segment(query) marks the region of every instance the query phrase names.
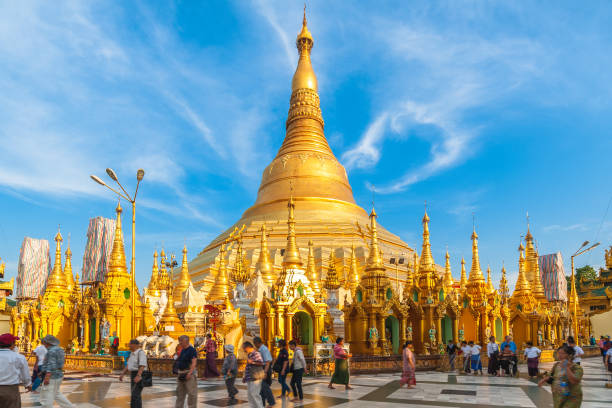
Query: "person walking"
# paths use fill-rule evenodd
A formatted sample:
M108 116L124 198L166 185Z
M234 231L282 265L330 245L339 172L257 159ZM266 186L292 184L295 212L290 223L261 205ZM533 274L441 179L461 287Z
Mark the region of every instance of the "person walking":
M463 358L463 370L466 374L471 372L470 368L471 356L471 348L467 343L466 341L462 341L460 350L461 350Z
M236 404L239 401L234 397L239 393L235 385L235 380L237 376L238 372L238 368L236 355L234 353L234 346L231 344L226 344L225 347L226 354L222 368L222 372L229 397L229 404L232 405Z
M539 359L541 354L541 350L533 345L534 344L530 341L526 343L527 346L524 352L525 357L527 358L528 372L529 377L532 378L537 377L539 370L538 365L539 367Z
M253 340L254 345L257 349L261 356L264 363L263 369L265 376L263 380L260 393L264 406L266 406L266 402L268 403L267 407L275 406L275 399L272 391L270 387L272 383L272 365L273 359L271 354L267 346L263 344L262 339L256 336Z
M574 337L570 336L567 339L568 345L574 349L574 353L573 362L576 364L580 365L581 363L582 356L584 355L584 352L582 348L576 344Z
M176 391L177 395L175 408L183 408L187 397L188 408L195 408L197 404L197 374L196 370L197 362L197 350L190 344L188 335L181 335L178 340L181 347L181 351L176 361L176 366L178 374Z
M31 389L32 380L29 374L29 368L26 358L22 354L13 351L16 342L19 338L9 333L0 335L0 369L0 407L7 408L21 408L21 402L19 385L23 384L27 390Z
M539 381L538 386L542 386L546 383L551 384L551 388L554 408L577 408L581 406L583 394L582 393L581 381L583 374L583 370L581 366L573 361L575 351L574 348L568 345L563 345L557 351L557 356L559 361L555 363L549 376L546 376Z
M294 354L293 357L293 371L292 378L290 383L293 393L294 398L290 402L302 402L303 398L302 377L306 370L306 361L302 350L297 344L295 340L291 340L289 345Z
M416 377L415 379L416 367L415 356L411 349L412 341L407 340L403 347L402 355L403 363L402 376L400 380L400 386L406 384L409 389L416 387Z
M482 376L483 372L481 358L481 346L477 344L470 340L469 345L471 349L471 368L476 376L479 370Z
M333 352L335 361L335 368L329 384L327 388L334 389L333 384L340 384L345 385L345 390L349 390L353 388L349 384L350 374L349 376L348 359L353 356L344 350L344 337L338 337L335 344L333 348Z
M454 372L455 370L455 361L457 354L458 348L457 346L452 339L448 341L448 345L446 347L446 351L448 355L449 363L450 370Z
M59 347L60 341L55 336L47 335L42 340L42 344L48 349L41 369L45 374L41 388L40 397L41 406L47 408L52 408L56 401L62 408L74 408L75 406L61 393L60 388L64 376L63 369L65 362L65 354L63 349Z
M204 379L215 378L220 376L216 363L217 355L217 345L216 341L212 339L212 336L209 332L206 336L205 348L206 356L205 358L206 362L205 368Z
M130 408L142 408L142 401L141 394L143 389L142 382L142 374L147 366L147 357L145 352L141 349L140 342L136 339L131 339L128 345L130 349L130 354L126 364L119 378L122 382L124 377L129 371L130 377L131 394L130 403Z
M44 361L47 351L47 349L41 342L33 351L36 357L34 364L32 376L31 381L32 379L32 391L36 390L42 382L42 381L39 377L41 371L40 370Z
M283 339L278 340L278 345L280 349L276 360L274 364L274 369L278 374L278 381L281 386L281 393L278 398L283 398L287 395L291 393L291 389L289 387L286 382L286 378L289 371L289 354L287 348L287 342Z
M490 335L489 342L487 345L487 355L489 360L488 365L488 375L498 376L499 365L498 361L499 357L499 347L495 341L495 337Z
M262 400L260 395L262 382L265 375L263 371L263 367L264 363L260 353L256 350L251 342L245 341L242 346L243 351L247 354L247 361L244 373L243 382L247 384L247 389L249 405L254 408L263 408Z
M604 348L604 347L606 340L603 334L597 342L597 346L600 348L600 352L605 366L606 362L606 351Z

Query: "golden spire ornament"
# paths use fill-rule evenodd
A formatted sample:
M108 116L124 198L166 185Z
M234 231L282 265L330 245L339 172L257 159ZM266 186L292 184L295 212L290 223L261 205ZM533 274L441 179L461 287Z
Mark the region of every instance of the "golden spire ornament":
M466 289L467 283L466 270L465 265L465 261L464 257L462 257L461 262L461 272L460 283L460 287L462 291Z
M484 277L481 270L479 261L478 244L478 236L474 228L471 238L472 240L472 261L471 270L469 276L469 282L484 282Z
M183 294L189 287L191 283L188 266L187 251L186 244L182 251L182 263L178 282L176 286L173 290L173 296L175 302L181 302Z
M519 271L516 285L512 296L529 293L531 292L531 288L528 280L525 275L525 262L523 250L525 250L521 242L519 249Z
M116 208L117 215L113 245L110 257L108 271L106 278L125 278L129 279L126 262L124 245L123 241L121 217L122 209L119 202Z
M446 293L448 293L453 290L454 281L451 270L450 261L450 257L447 249L445 257L445 272L443 280L443 285Z
M153 262L151 278L148 287L148 292L152 294L154 296L159 296L159 288L158 281L159 273L158 258L158 254L156 250L154 253L154 262Z
M496 291L492 282L490 265L488 265L487 268L487 285L489 293L493 293Z
M66 289L66 284L65 277L62 271L61 256L61 243L63 240L58 226L58 231L55 237L56 244L55 259L54 265L52 270L48 278L47 283L47 288L62 289Z
M219 268L214 284L209 293L207 299L210 302L215 302L215 303L223 301L224 302L226 298L229 298L231 294L227 272L226 264L225 259L225 244L222 244L220 249L219 256Z
M314 253L313 241L309 240L308 244L309 248L309 252L306 271L308 279L309 279L311 287L317 299L321 295L321 285L318 274L316 268L315 258Z
M328 271L326 276L324 285L325 289L330 290L337 290L340 286L340 281L339 283L335 262L336 264L336 260L333 248L330 254L328 267Z
M67 289L72 290L75 285L75 283L71 262L72 253L69 245L67 249L65 252L65 256L64 275L65 276Z
M295 208L293 197L291 196L288 203L288 233L286 246L282 264L284 269L297 268L301 268L303 264L296 241L295 222L294 212Z
M377 225L377 215L373 207L370 216L370 224L371 239L370 248L367 265L367 269L379 269L383 268L382 260L380 254L380 250L378 246Z
M509 289L507 280L506 276L506 272L505 265L503 265L502 268L502 275L499 286L499 293L501 297L502 301L502 303L506 303L506 302L509 297Z

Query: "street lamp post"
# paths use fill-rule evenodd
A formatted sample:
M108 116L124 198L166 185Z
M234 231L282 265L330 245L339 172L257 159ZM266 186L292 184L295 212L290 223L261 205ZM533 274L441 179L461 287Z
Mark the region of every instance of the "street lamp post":
M575 341L578 342L578 328L577 309L578 297L576 292L575 277L574 258L591 250L598 246L601 243L596 243L585 249L584 249L589 243L589 241L585 241L581 246L571 257L571 286L572 294L574 302L573 307L574 333Z
M131 203L132 207L132 227L131 246L132 250L131 257L131 296L131 338L135 338L135 296L136 292L135 277L135 224L136 198L138 191L139 185L143 178L145 173L143 169L138 169L137 174L137 183L133 198L128 194L124 187L120 183L116 174L112 169L108 168L107 167L106 172L111 179L117 183L123 192L123 194L109 186L105 182L95 175L89 176L97 183L108 188L116 194Z

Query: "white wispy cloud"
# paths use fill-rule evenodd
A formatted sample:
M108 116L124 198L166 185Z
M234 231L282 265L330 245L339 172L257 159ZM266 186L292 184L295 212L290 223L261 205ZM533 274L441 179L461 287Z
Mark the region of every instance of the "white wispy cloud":
M544 53L538 42L524 38L485 38L469 32L464 33L426 25L406 23L386 19L374 40L379 47L384 47L384 55L390 62L389 72L387 76L393 83L378 83L377 88L385 90L379 98L383 102L380 111L372 121L356 144L341 156L349 168L369 169L376 166L384 156L383 145L390 140L404 140L409 137L423 138L430 144L429 157L408 167L403 175L375 189L382 193L392 193L402 191L411 185L464 162L474 155L479 146L475 141L481 132L481 127L470 123L468 117L471 111L511 95L524 84L539 75L538 64ZM422 133L413 132L421 126L426 126L434 131Z
M574 224L568 225L563 225L555 224L546 226L542 228L542 231L546 232L561 231L585 231L589 230L589 228L586 224L582 223L578 223Z

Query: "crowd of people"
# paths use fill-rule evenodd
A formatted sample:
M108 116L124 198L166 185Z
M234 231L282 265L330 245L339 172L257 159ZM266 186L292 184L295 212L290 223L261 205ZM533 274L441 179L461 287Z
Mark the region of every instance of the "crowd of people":
M0 406L4 408L21 408L19 385L23 385L29 391L40 392L40 406L52 408L56 402L61 408L74 408L73 404L61 393L60 388L64 374L65 354L56 337L47 334L33 351L35 358L32 375L30 375L27 360L15 347L18 337L4 333L0 338L0 383ZM247 357L242 382L246 384L249 405L256 408L273 407L277 398L283 399L293 395L292 402L303 402L302 376L307 373L307 364L303 351L294 340L287 342L281 338L277 343L278 351L276 359L258 336L251 342L247 341L242 344L242 349ZM527 363L527 374L530 379L540 378L538 385L551 384L554 407L580 407L582 400L581 380L584 372L581 364L584 351L570 335L564 344L556 350L556 362L550 372L540 373L539 364L542 351L529 341L522 352ZM191 408L197 406L197 370L198 352L190 343L188 336L180 336L173 364L173 373L177 376L176 397L176 408L183 408L185 403ZM225 356L221 372L216 368L217 344L209 334L203 349L207 352L204 379L223 376L229 398L228 405L238 404L236 381L238 374L238 361L233 344L225 345ZM509 335L498 345L493 335L486 346L487 372L489 376L518 376L518 347ZM148 386L144 380L148 368L147 356L137 339L129 341L130 354L119 378L121 382L129 372L131 395L130 408L142 408L142 390ZM467 374L483 375L482 347L472 341L455 344L451 339L446 347L450 370L455 371L457 357L463 358L460 370ZM344 385L350 391L348 361L352 356L345 350L343 337L339 337L333 348L334 372L328 385L329 389L335 389L334 384ZM413 389L416 385L416 358L412 348L412 341L407 341L402 348L402 375L399 383ZM612 376L612 342L609 337L602 336L598 342L591 336L590 343L600 348L604 365ZM274 396L271 386L274 372L281 387L280 395ZM287 377L290 373L291 381L287 385Z

